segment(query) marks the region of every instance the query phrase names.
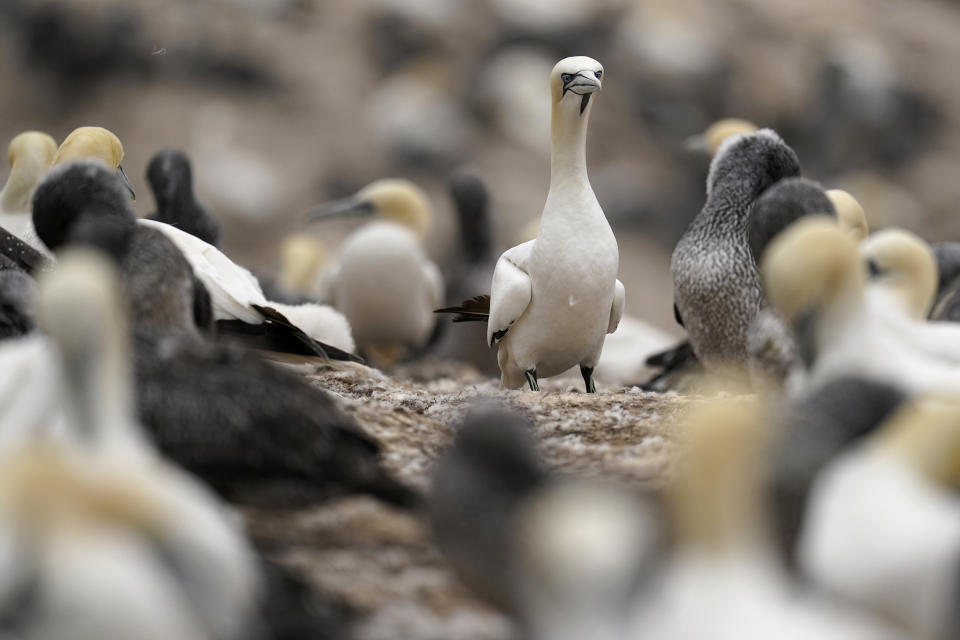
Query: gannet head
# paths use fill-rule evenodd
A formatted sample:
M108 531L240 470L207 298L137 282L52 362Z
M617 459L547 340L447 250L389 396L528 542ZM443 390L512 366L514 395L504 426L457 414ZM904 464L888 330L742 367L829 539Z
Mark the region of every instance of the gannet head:
M176 150L162 150L153 155L148 165L147 172L147 178L159 208L174 201L178 193L185 189L190 190L192 186L192 172L189 160L183 152Z
M762 502L763 470L761 461L769 440L769 434L756 401L742 398L723 398L692 409L684 419L687 441L679 460L675 478L668 487L666 496L678 538L684 546L719 554L731 550L735 551L757 542L755 535L761 530L763 514L756 507Z
M770 303L788 322L793 328L801 358L808 367L815 361L817 323L822 313L838 307L845 300L858 298L862 293L866 278L866 272L855 241L839 227L834 219L820 216L810 216L797 221L772 241L765 252L761 264L761 271L765 293Z
M809 215L831 215L835 213L833 205L819 184L805 178L795 177L782 179L765 191L756 201L750 216L748 231L748 240L751 252L758 264L761 259L764 251L772 239L796 220Z
M53 167L37 187L33 197L33 221L38 237L54 252L67 241L84 218L111 218L126 226L134 226L136 217L130 207L126 190L115 172L95 158L70 162Z
M56 141L48 134L36 131L28 131L17 135L11 141L8 148L8 158L11 168L21 163L29 163L36 172L35 183L50 166L57 151Z
M800 164L796 154L775 131L768 129L762 129L749 133L743 133L730 136L721 143L711 162L707 180L707 192L708 198L722 181L728 188L728 192L735 198L748 201L754 199L779 180L800 175Z
M310 210L307 215L309 221L346 216L362 216L377 215L384 219L406 226L419 235L425 234L432 223L432 209L428 198L422 189L409 180L394 178L378 180L366 186L354 195L344 199L324 204Z
M41 278L38 300L38 324L58 345L76 428L82 437L92 442L100 442L119 427L128 426L117 423L116 418L130 419L131 406L127 319L117 271L104 253L86 248L75 248L61 253L58 262L58 268Z
M313 236L306 234L294 234L284 239L281 249L280 283L289 292L305 295L309 294L316 281L319 273L327 261L327 252L323 243Z
M892 454L906 463L916 471L933 482L957 486L960 482L960 403L954 398L944 394L921 397L902 406L883 425L880 431L871 439L870 444L877 450Z
M869 229L862 205L848 192L840 189L833 189L826 192L827 196L833 204L841 227L849 233L856 241L862 241L869 235Z
M704 132L688 138L683 144L688 150L708 152L711 157L715 155L722 143L727 139L735 135L754 132L758 130L758 126L748 120L733 118L725 118L717 121L710 125Z
M870 235L860 246L861 253L868 266L872 281L881 285L900 301L905 312L914 319L921 321L927 318L935 300L938 280L937 264L931 247L919 237L903 229L886 229Z
M123 145L117 136L105 128L93 126L84 126L76 129L70 133L60 146L51 165L55 166L72 161L84 159L96 159L104 163L116 172L132 198L136 199L135 193L122 167L122 161L124 157Z
M551 73L550 84L553 103L555 109L559 106L563 106L572 113L583 115L589 105L592 94L601 90L604 70L601 64L592 58L581 56L575 56L562 59L556 64Z

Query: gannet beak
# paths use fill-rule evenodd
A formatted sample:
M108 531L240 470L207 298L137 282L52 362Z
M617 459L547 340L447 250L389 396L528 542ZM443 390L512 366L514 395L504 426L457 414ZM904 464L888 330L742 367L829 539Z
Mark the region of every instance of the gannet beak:
M684 149L691 152L704 153L709 152L709 144L706 135L702 134L699 134L688 137L683 143Z
M570 91L579 95L587 95L601 90L602 86L600 80L590 77L583 73L579 73L568 83L564 87L564 91Z
M118 165L117 170L117 174L120 178L122 182L127 189L131 197L135 202L136 198L136 194L128 178L123 169L122 165Z
M354 196L326 203L314 207L307 211L306 215L307 221L314 221L339 217L372 215L374 212L373 204L368 200L361 199L355 196Z
M809 371L813 366L817 357L816 326L816 314L814 310L809 310L800 313L792 323L798 354L805 368Z

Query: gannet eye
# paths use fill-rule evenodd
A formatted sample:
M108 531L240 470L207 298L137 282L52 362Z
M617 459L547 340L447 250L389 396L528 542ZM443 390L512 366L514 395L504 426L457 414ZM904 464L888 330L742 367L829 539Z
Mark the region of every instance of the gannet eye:
M562 73L561 75L562 83L567 84L572 81L574 77L573 74L566 73Z
M867 262L868 269L870 277L874 278L880 276L884 273L876 261L870 257Z
M597 70L599 71L595 71L595 75L598 80L602 78L603 72L602 70Z

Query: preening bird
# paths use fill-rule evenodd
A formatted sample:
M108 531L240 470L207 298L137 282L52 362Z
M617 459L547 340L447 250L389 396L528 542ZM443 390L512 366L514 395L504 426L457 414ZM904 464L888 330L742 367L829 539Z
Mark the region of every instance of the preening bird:
M259 581L251 550L233 521L213 497L183 473L168 466L151 451L134 418L127 329L115 273L104 258L85 249L61 255L60 268L41 282L40 323L56 345L59 354L52 362L62 377L57 396L46 400L62 402L67 431L58 438L34 439L4 453L0 482L0 576L0 609L11 612L4 627L22 638L69 639L141 638L240 639L252 628L251 614L259 596Z
M206 208L196 200L193 189L192 167L185 153L175 150L165 150L155 153L147 166L147 178L158 209L149 218L165 223L187 232L214 246L218 246L221 233L220 226Z
M313 221L344 216L358 217L377 216L376 220L363 225L345 240L339 260L330 275L329 302L349 320L358 348L382 363L390 363L424 346L434 329L436 318L431 312L443 304L444 282L437 267L423 251L422 238L431 225L432 210L426 194L409 180L383 179L372 183L350 197L316 207L308 213L308 219Z
M54 139L46 133L35 131L29 131L20 134L13 138L8 147L8 158L11 168L11 172L0 194L0 227L28 244L37 251L46 252L46 247L39 241L33 228L31 216L31 200L34 189L49 169L57 151L57 145ZM5 246L3 253L11 258Z
M602 88L603 66L595 60L583 56L566 58L558 62L549 77L552 102L551 129L551 182L536 238L505 251L495 267L489 296L480 296L457 307L440 310L459 314L455 320L486 320L488 345L499 344L498 360L503 388L519 388L526 382L532 390L539 390L538 378L555 376L579 364L587 392L595 392L593 372L599 360L606 334L616 330L625 305L625 288L617 278L619 255L616 240L589 182L586 167L587 127L595 93Z

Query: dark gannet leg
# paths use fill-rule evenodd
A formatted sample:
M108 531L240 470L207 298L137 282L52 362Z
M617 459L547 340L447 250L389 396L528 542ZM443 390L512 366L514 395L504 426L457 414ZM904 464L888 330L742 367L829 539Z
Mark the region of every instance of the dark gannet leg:
M538 383L536 371L535 369L525 370L525 376L530 387L530 390L535 391L540 391Z
M580 371L582 376L585 383L586 393L596 393L595 382L594 384L593 375L594 367L588 367L580 366Z

